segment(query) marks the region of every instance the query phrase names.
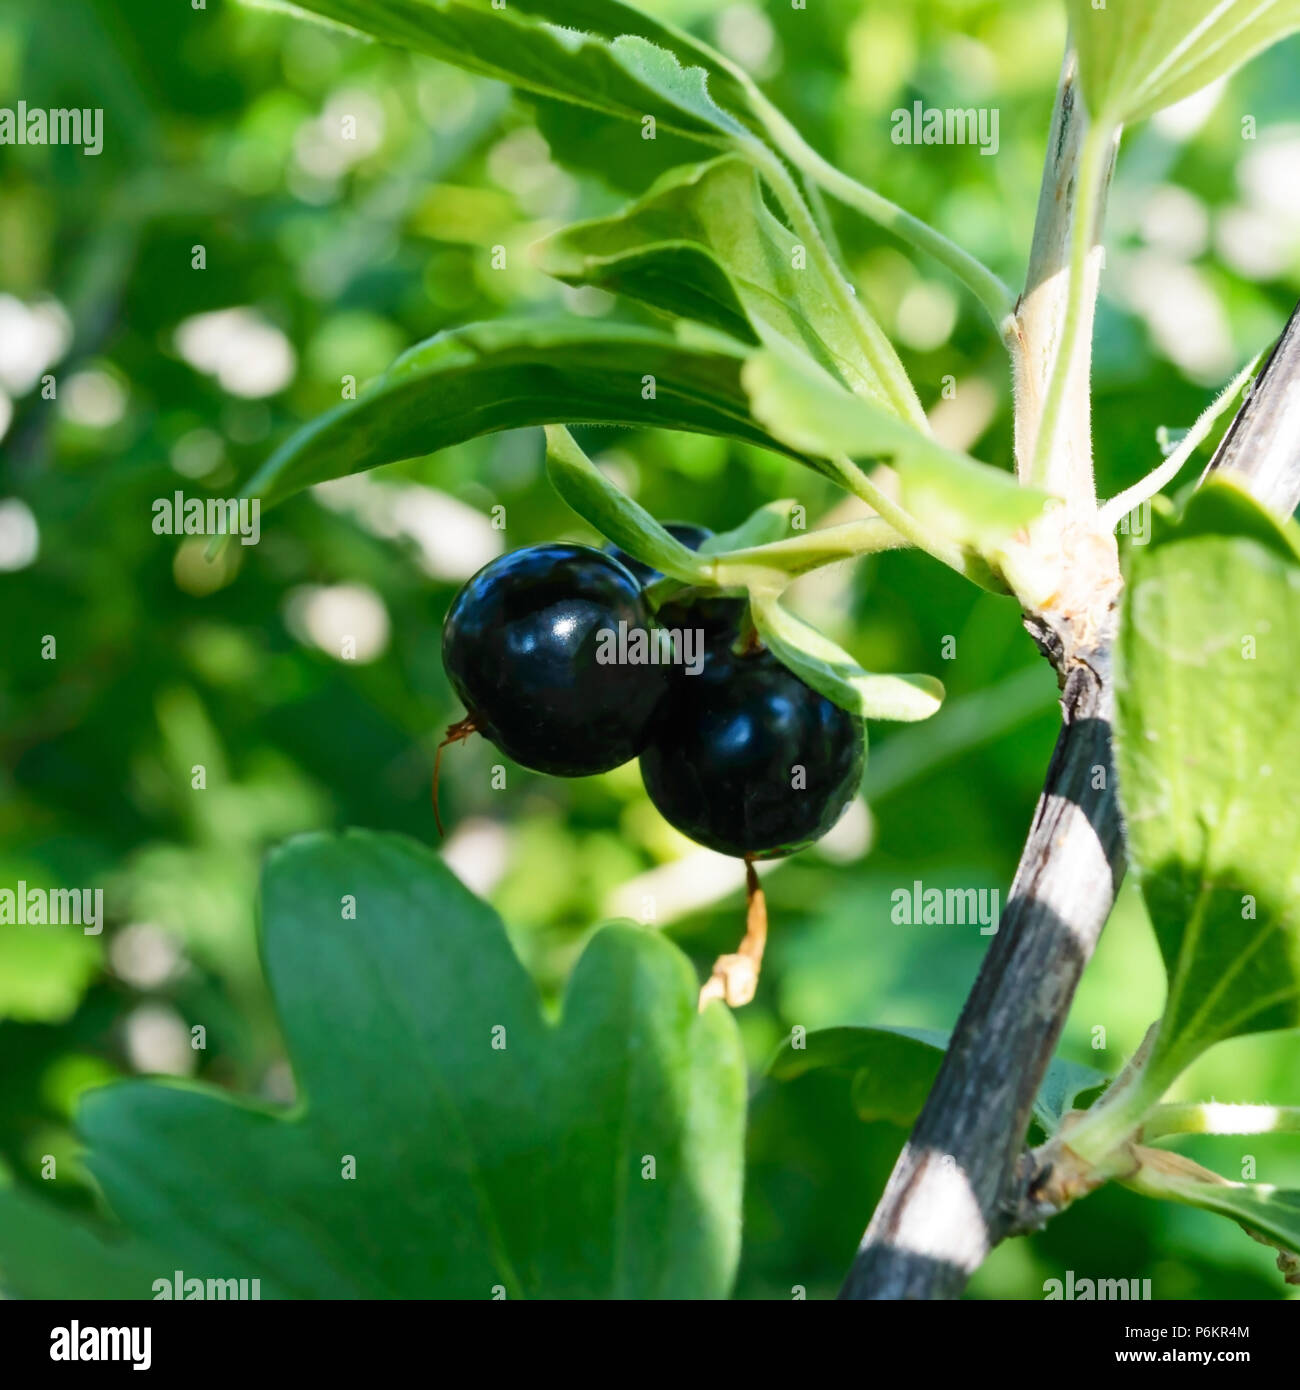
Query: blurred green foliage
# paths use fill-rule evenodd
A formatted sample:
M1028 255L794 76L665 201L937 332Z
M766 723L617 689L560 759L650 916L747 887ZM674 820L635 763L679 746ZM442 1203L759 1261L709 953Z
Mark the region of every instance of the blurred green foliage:
M299 830L355 825L434 838L428 788L434 743L458 712L439 663L439 622L457 583L498 545L588 534L544 483L540 430L496 436L296 499L264 520L262 540L207 563L200 542L155 535L151 504L174 493L227 496L296 425L337 403L345 375L361 386L410 342L473 319L550 310L608 314L608 297L561 287L532 268L527 247L566 221L610 212L686 152L670 140L605 152L606 126L439 66L275 14L217 2L200 11L133 0L17 0L0 15L0 105L103 107L104 149L0 146L1 503L0 885L103 886L108 924L99 938L62 928L0 929L0 1170L15 1184L74 1207L94 1205L69 1121L78 1094L112 1076L168 1069L278 1101L292 1089L254 946L256 879L265 849ZM856 1023L950 1028L987 943L973 927L894 925L890 893L913 882L1006 889L1055 738L1054 688L1008 601L982 594L916 554L895 553L800 584L802 608L875 669L929 671L945 680L951 704L930 726L874 727L865 816L769 878L773 938L758 1001L738 1017L754 1071L740 1296L833 1293L904 1137L897 1127L855 1120L844 1079L760 1080L762 1064L790 1028ZM1055 0L826 0L805 10L714 0L649 0L646 8L698 28L752 70L818 149L980 255L1012 284L1022 279L1065 20ZM1127 134L1113 191L1096 351L1095 439L1101 491L1112 494L1157 461L1156 427L1189 425L1219 382L1274 334L1300 291L1300 203L1278 171L1298 160L1294 39L1252 64L1217 95ZM450 861L503 912L522 957L553 997L594 922L653 897L659 921L703 966L740 935L739 876L698 857L649 808L634 767L571 784L508 768L504 790L492 788L494 750L480 743L449 751L442 794ZM1038 1298L1048 1277L1150 1277L1157 1297L1283 1297L1270 1254L1224 1222L1106 1189L1034 1237L1002 1246L973 1281L973 1296ZM921 397L960 446L1005 467L1011 451L1004 353L968 296L875 229L836 210L835 226L859 288L896 340ZM826 482L788 462L708 438L583 430L578 437L654 515L728 528L771 497L797 497L815 522L843 503ZM1127 889L1074 1005L1062 1053L1112 1071L1162 1005L1160 963L1137 894ZM1178 1086L1185 1097L1300 1104L1293 1038L1265 1034L1216 1048ZM890 144L890 111L909 103L999 108L1000 151ZM1283 1136L1192 1140L1186 1151L1234 1177L1250 1154L1260 1181L1300 1183L1300 1156ZM246 310L234 357L205 358L182 324L230 308ZM343 633L362 634L356 659L338 659ZM45 367L59 383L56 400L41 400Z

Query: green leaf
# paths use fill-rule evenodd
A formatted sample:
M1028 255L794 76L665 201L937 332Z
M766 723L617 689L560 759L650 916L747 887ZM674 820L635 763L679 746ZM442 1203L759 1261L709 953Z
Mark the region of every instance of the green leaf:
M779 1045L767 1066L767 1074L778 1080L790 1080L815 1070L825 1070L850 1075L863 1066L878 1065L886 1054L924 1057L928 1066L931 1060L930 1054L946 1051L950 1034L944 1031L890 1026L842 1026L818 1030L803 1035L797 1047L793 1039L786 1039Z
M797 503L794 499L779 499L762 505L737 527L706 539L700 547L700 554L709 555L773 543L789 535L792 512Z
M170 1255L116 1229L82 1221L50 1202L13 1190L0 1190L0 1287L6 1295L37 1299L71 1298L104 1299L152 1297L152 1282L175 1269L168 1266Z
M797 1048L791 1040L784 1041L767 1067L770 1075L777 1080L791 1080L817 1069L851 1077L851 1096L855 1111L863 1121L886 1120L904 1127L910 1125L920 1111L937 1074L950 1035L931 1030L885 1027L840 1027L809 1032Z
M629 554L669 576L693 585L707 578L707 568L696 554L674 537L647 512L610 482L582 451L564 426L546 427L548 477L558 493L585 520Z
M666 127L684 133L716 131L727 137L742 136L746 133L740 122L717 105L710 94L708 74L702 67L692 65L684 66L672 52L638 35L624 34L613 41L612 50L622 69L647 93L664 97L680 115L662 122Z
M445 332L412 348L361 395L308 424L283 444L243 489L268 508L310 485L403 459L421 456L496 430L551 423L662 427L724 436L799 457L755 424L738 377L747 349L719 335L688 325L663 330L581 320L508 320L477 324Z
M1094 1068L1062 1058L1055 1058L1050 1064L1033 1104L1034 1116L1048 1135L1054 1133L1066 1113L1074 1109L1084 1109L1109 1085L1110 1079L1106 1074Z
M864 356L856 333L817 263L766 207L757 173L743 158L732 155L668 172L642 198L615 216L569 226L539 244L539 268L572 285L592 285L637 299L662 312L690 317L757 345L775 334L856 392L866 394L892 413L887 389Z
M934 677L924 674L903 675L870 673L859 666L848 653L772 599L754 593L750 607L758 633L775 658L829 700L861 718L909 722L926 719L938 711L944 697L944 685Z
M1283 1189L1263 1184L1227 1184L1188 1183L1179 1185L1179 1200L1231 1218L1251 1232L1257 1232L1270 1244L1274 1244L1300 1255L1300 1191Z
M930 1092L951 1035L942 1031L894 1027L839 1027L808 1033L797 1048L791 1039L782 1043L768 1066L769 1075L778 1080L790 1080L816 1069L852 1077L851 1096L856 1113L863 1121L886 1120L904 1127L912 1125ZM1058 1057L1051 1063L1034 1103L1034 1116L1048 1134L1054 1131L1063 1115L1091 1091L1100 1091L1109 1079L1097 1070Z
M1295 858L1295 807L1300 804L1300 704L1296 698L1296 673L1300 668L1300 567L1294 523L1279 524L1238 486L1219 478L1191 496L1179 525L1160 524L1148 546L1132 546L1117 654L1117 767L1129 852L1141 884L1169 979L1167 1002L1140 1094L1151 1102L1196 1055L1221 1038L1300 1024L1300 881Z
M1288 1283L1300 1283L1300 1262L1294 1257L1300 1253L1300 1191L1283 1189L1264 1184L1231 1182L1174 1153L1138 1146L1134 1151L1140 1160L1137 1172L1120 1181L1149 1197L1182 1203L1220 1214L1238 1222L1252 1237L1287 1253L1279 1257L1278 1266L1286 1272Z
M1078 49L1084 98L1093 116L1109 125L1137 121L1189 95L1230 72L1284 36L1300 28L1300 0L1110 0L1100 8L1091 0L1067 0L1072 40Z
M400 836L355 832L299 838L271 857L263 885L263 943L266 969L301 1098L287 1115L242 1102L207 1086L130 1082L90 1092L78 1115L90 1169L124 1229L166 1254L153 1275L261 1279L262 1297L492 1297L496 1285L513 1298L722 1298L730 1287L738 1251L745 1071L734 1020L725 1009L696 1010L697 981L688 961L663 936L628 925L609 925L592 936L570 979L559 1024L549 1024L494 912L465 889L430 851ZM10 1194L0 1194L0 1254L8 1287L19 1294L41 1284L42 1254L23 1243L30 1225ZM79 1265L64 1269L64 1294L79 1291ZM149 1297L134 1273L121 1293Z
M477 74L502 80L524 91L569 102L637 122L650 115L665 129L723 144L745 127L715 104L708 92L708 72L695 64L709 51L664 26L644 18L606 33L622 17L636 14L628 6L609 4L601 20L600 9L588 1L564 3L559 0L514 0L498 9L488 0L297 0L295 5L276 4L272 7L305 12L392 45L424 53ZM714 64L714 76L733 98L740 94ZM671 48L680 48L690 66L683 66Z
M1039 490L1020 486L1014 476L945 447L888 411L853 395L791 353L772 351L770 345L750 358L742 375L755 418L790 448L832 460L841 455L890 463L899 473L902 506L930 533L991 559L1008 538L1038 516L1049 499Z
M532 108L537 128L545 140L553 161L568 171L595 176L611 188L627 196L639 196L670 169L698 161L704 151L698 139L659 129L654 140L641 138L639 130L622 119L567 102L528 94L522 94Z

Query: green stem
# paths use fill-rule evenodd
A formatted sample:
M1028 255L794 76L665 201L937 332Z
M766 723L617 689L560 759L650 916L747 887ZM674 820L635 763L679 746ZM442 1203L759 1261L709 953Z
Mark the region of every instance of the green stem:
M885 391L889 402L896 413L928 435L930 430L923 408L891 343L861 304L852 287L845 279L796 185L781 160L757 140L745 140L740 147L773 189L795 232L816 260L818 267L838 298L848 321L852 323L865 357Z
M875 512L912 544L982 588L1001 595L1007 592L982 559L939 539L875 484L856 463L846 456L826 461L829 469L848 490L872 507Z
M1101 507L1098 518L1101 528L1113 529L1125 515L1163 489L1180 471L1190 456L1208 434L1217 418L1232 404L1255 370L1261 354L1257 354L1198 418L1184 438L1165 460L1136 484L1112 498Z
M747 76L743 80L752 107L779 150L802 172L835 197L911 245L937 259L967 286L986 310L1004 342L1012 342L1015 305L1015 295L1001 279L978 260L935 229L835 167L809 146L795 126L764 96Z
M908 546L911 542L881 517L872 517L806 533L801 536L711 555L715 576L721 569L735 565L765 566L780 569L790 575L802 574L823 566L866 555Z
M805 174L801 174L800 184L812 214L842 275L848 278L847 261L833 225L832 219L820 186Z
M1144 1118L1167 1088L1169 1083L1155 1080L1148 1070L1148 1063L1156 1048L1159 1036L1159 1022L1148 1029L1142 1041L1100 1100L1081 1116L1068 1133L1068 1147L1079 1157L1098 1165L1125 1142L1134 1137Z
M1035 486L1048 487L1058 424L1074 357L1085 289L1088 255L1093 242L1113 131L1109 126L1091 125L1085 135L1079 163L1079 185L1071 230L1071 249L1066 310L1038 430L1028 483Z

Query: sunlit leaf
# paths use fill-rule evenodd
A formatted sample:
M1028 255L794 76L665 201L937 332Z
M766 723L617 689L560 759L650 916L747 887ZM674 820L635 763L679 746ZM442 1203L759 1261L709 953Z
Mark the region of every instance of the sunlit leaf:
M302 428L282 446L244 488L268 507L310 485L402 459L421 456L486 433L548 423L648 426L715 434L793 454L753 421L739 379L746 348L704 328L652 329L606 322L533 319L489 322L448 331L412 348L354 401L347 402Z
M598 531L633 556L666 575L693 584L707 572L698 555L675 538L643 508L609 481L581 450L563 426L546 427L548 477L565 501Z
M1180 524L1156 526L1150 545L1132 547L1118 651L1116 748L1120 798L1125 812L1129 853L1138 874L1170 981L1165 1011L1147 1071L1152 1092L1159 1091L1199 1052L1221 1038L1300 1024L1300 872L1295 853L1295 807L1300 804L1300 703L1296 698L1296 674L1300 667L1300 568L1294 523L1279 524L1235 484L1217 479L1190 498Z
M1107 0L1103 6L1092 0L1067 0L1073 40L1079 51L1083 96L1093 115L1109 123L1135 122L1189 95L1230 72L1284 36L1300 28L1300 0Z
M611 4L602 20L593 4L517 0L498 8L488 0L299 0L292 5L275 0L272 7L307 13L388 44L427 54L482 76L500 79L528 92L573 103L639 123L649 115L665 129L723 144L743 126L715 104L707 89L709 75L698 63L708 51L661 25L644 19L607 33L618 12L631 13L626 6ZM721 85L726 80L714 65L714 75ZM680 50L687 60L685 67L672 48ZM639 132L629 131L629 139L641 139Z
M1048 499L1046 494L1020 485L1012 475L947 448L893 414L849 392L790 353L771 351L770 345L747 362L743 376L755 419L792 449L830 459L840 455L892 464L899 474L901 504L922 526L937 536L991 558L1006 539L1040 514Z
M871 673L860 667L846 651L772 600L756 597L751 607L757 632L778 660L826 698L861 718L909 722L928 718L940 709L945 689L938 679L925 674L904 675Z
M643 198L615 216L571 226L553 235L537 249L541 269L572 284L589 284L641 300L659 311L692 317L757 345L775 333L856 391L867 393L888 409L888 393L866 359L835 292L797 240L766 208L756 171L739 156L726 156L710 162L668 172Z

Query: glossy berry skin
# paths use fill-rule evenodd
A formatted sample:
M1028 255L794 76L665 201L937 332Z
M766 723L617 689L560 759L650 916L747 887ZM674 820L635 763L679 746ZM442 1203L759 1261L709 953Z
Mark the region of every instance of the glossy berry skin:
M634 575L641 586L646 587L662 576L662 572L628 554L612 542L605 547L605 552L620 562ZM686 522L669 522L663 524L665 530L678 541L692 551L698 551L704 541L711 538L714 534L709 528Z
M765 652L739 657L725 649L714 649L699 676L679 679L660 714L652 741L641 755L640 768L651 800L668 821L692 840L730 856L768 858L789 854L817 840L835 824L859 788L865 764L866 744L863 723L814 691Z
M728 646L738 638L747 603L746 599L722 597L710 594L689 599L681 598L665 602L655 617L659 626L677 632L694 629L702 631L705 650L711 650L717 646Z
M471 578L453 600L443 627L443 659L449 678L479 730L514 761L534 770L561 776L580 776L609 770L635 757L646 743L653 715L668 686L668 665L600 663L601 631L617 633L622 622L629 631L652 627L639 583L618 560L587 546L549 543L518 550L492 561Z

